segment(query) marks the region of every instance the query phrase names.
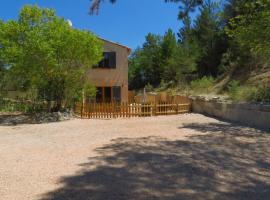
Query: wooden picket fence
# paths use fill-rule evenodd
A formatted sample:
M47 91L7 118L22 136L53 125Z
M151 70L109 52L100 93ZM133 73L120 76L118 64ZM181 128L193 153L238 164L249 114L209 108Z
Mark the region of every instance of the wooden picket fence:
M170 115L191 112L191 101L179 103L172 103L174 102L169 103L165 102L155 103L84 103L86 104L80 103L75 104L75 113L79 115L83 118L98 119L122 118L139 117L146 117L162 115Z

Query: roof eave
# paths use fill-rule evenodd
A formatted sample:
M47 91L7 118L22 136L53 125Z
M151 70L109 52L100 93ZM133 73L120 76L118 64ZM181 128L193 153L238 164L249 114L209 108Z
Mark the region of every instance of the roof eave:
M116 45L127 49L129 54L131 53L132 49L124 45L120 44L116 42L111 41L100 37L98 37L100 40L111 43Z

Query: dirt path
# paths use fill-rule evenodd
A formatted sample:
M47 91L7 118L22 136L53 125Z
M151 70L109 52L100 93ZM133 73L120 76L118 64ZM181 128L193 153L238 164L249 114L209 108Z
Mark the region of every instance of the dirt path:
M64 122L36 125L0 126L0 199L7 200L123 200L139 200L158 199L163 200L194 199L198 200L213 199L266 199L270 199L270 133L265 133L258 130L229 124L197 114L185 114L185 115L130 119L104 120L82 120L76 119Z

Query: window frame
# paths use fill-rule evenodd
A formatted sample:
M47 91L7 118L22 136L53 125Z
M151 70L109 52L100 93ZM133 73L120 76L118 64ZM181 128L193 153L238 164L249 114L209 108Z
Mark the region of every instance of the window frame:
M116 69L117 67L116 62L117 64L117 55L115 51L105 51L107 52L103 52L103 58L98 64L93 67L95 69Z

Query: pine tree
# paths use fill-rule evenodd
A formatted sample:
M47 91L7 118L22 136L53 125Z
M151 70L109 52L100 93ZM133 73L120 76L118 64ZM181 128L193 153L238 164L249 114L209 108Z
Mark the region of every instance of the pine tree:
M221 27L221 23L219 16L220 16L220 12L218 4L209 0L207 0L200 9L200 14L195 22L194 30L200 49L201 53L197 68L200 76L214 76L214 77L218 75L218 69L222 55L227 49L226 38L224 37L224 33Z

